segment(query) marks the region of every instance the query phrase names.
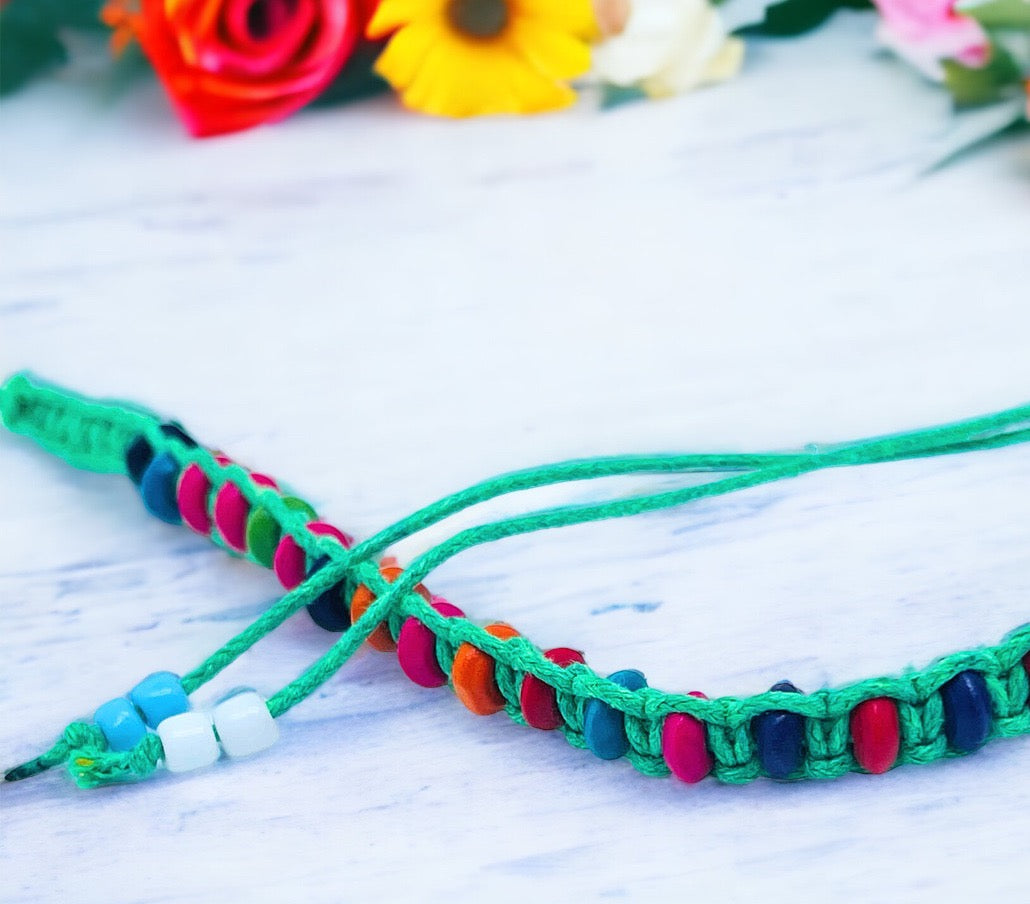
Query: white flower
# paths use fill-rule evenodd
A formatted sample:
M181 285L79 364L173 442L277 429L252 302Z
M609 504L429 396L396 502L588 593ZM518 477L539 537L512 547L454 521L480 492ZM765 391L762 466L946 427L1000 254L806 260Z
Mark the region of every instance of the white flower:
M743 43L738 39L729 37L718 14L708 0L633 0L623 32L602 42L594 48L590 80L626 87L637 86L654 98L684 92L701 85L727 79L739 70L743 57Z

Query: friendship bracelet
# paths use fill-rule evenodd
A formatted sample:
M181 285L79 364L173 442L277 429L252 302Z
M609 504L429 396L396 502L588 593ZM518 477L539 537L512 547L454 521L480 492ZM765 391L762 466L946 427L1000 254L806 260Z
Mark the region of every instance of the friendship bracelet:
M396 655L404 673L421 687L450 686L467 709L482 716L505 710L514 721L543 730L560 730L574 746L587 748L602 759L625 758L646 775L673 775L690 784L710 775L723 782L744 783L762 775L779 780L836 777L850 771L881 773L903 763L925 763L978 750L988 739L1030 733L1030 623L1014 629L998 645L947 655L920 671L804 693L786 680L755 696L708 699L701 693L671 694L649 687L641 672L627 668L602 678L588 667L581 652L567 647L541 651L505 622L476 625L457 607L430 592L421 583L436 566L464 550L505 537L667 508L819 470L995 448L1030 440L1030 405L926 430L792 452L747 454L643 455L577 460L504 475L443 498L357 545L349 535L319 519L313 508L280 483L200 446L182 426L129 403L90 400L19 373L0 386L0 414L5 424L78 468L130 476L149 511L169 523L183 523L225 549L273 569L288 593L243 631L183 677L160 671L139 682L128 695L101 705L91 722L73 721L49 751L6 773L6 781L22 780L66 761L78 785L89 787L149 776L162 760L169 771L186 771L212 763L221 755L246 756L272 745L279 733L274 720L334 675L362 643ZM548 509L463 530L422 554L405 570L384 553L391 545L470 506L508 493L562 482L637 473L718 474L710 483L605 502ZM206 714L190 710L189 696L297 611L305 607L317 625L341 636L324 655L267 701L252 691L234 694Z

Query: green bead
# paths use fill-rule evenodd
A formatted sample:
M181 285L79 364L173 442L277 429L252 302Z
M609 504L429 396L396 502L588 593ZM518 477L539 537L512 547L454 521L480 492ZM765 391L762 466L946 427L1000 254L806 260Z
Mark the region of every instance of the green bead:
M246 527L246 540L247 548L255 560L265 567L271 567L275 551L281 539L281 526L266 508L259 506L251 510ZM315 510L306 502L296 497L284 496L281 501L291 510L303 512L310 521L317 518Z

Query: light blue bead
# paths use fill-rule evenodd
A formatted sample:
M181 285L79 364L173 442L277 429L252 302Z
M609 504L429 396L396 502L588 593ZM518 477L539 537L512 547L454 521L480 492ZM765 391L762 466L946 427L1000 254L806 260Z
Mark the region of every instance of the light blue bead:
M585 704L583 734L588 747L597 757L608 760L616 759L626 754L629 748L629 743L625 729L624 713L597 699L591 699ZM619 670L608 676L608 680L629 690L635 691L647 686L647 681L642 673L633 669Z
M131 701L141 711L146 722L150 727L155 728L166 718L189 711L188 699L179 677L171 672L163 671L151 674L134 687L130 694Z
M145 724L130 700L120 697L109 701L98 708L94 716L94 721L103 733L112 751L121 752L131 750L148 734Z

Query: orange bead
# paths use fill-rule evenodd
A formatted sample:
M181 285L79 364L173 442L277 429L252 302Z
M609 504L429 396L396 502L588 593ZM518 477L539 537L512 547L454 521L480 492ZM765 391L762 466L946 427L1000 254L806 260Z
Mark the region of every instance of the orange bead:
M506 702L496 683L495 674L495 662L493 658L470 643L463 643L456 652L452 666L451 679L456 696L470 711L478 715L491 715L503 709ZM505 640L519 635L518 631L504 623L493 623L483 629L491 635Z
M359 618L365 613L375 598L370 589L362 584L356 590L351 600L350 612L352 624L356 623ZM396 644L385 622L379 624L368 637L368 643L374 648L382 652L392 652L396 650ZM380 570L382 575L388 582L392 583L403 573L403 569L395 565L381 565ZM427 602L431 602L431 594L421 583L414 588ZM383 561L395 562L397 560L391 557Z

